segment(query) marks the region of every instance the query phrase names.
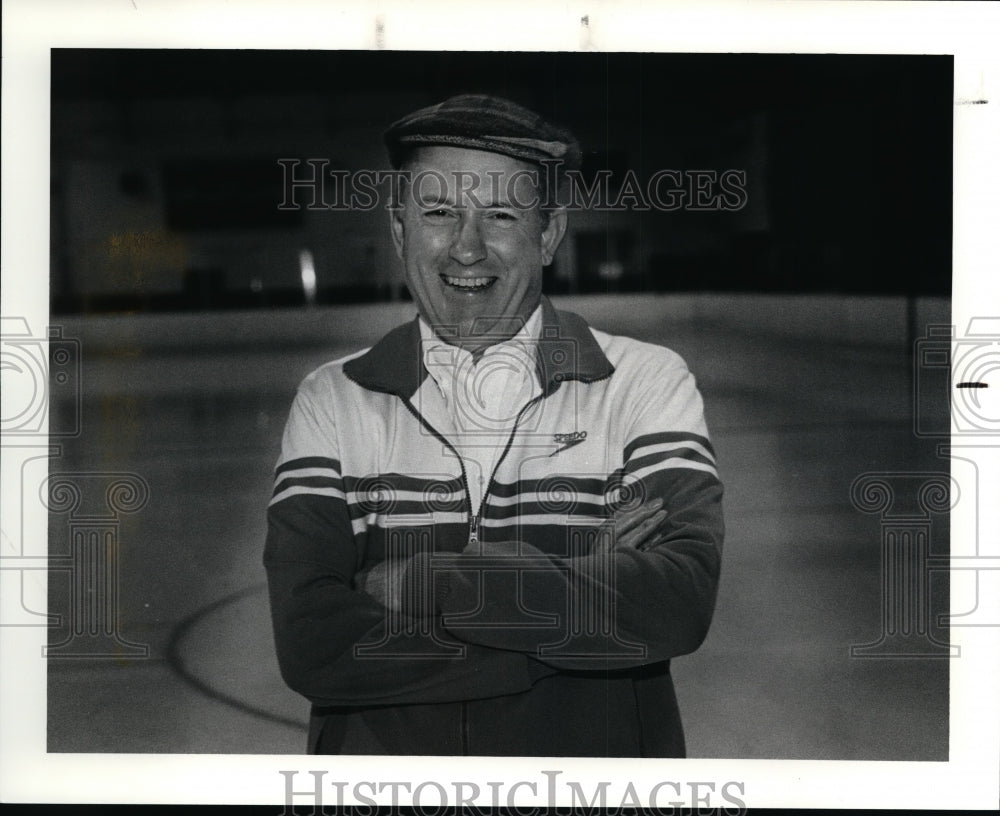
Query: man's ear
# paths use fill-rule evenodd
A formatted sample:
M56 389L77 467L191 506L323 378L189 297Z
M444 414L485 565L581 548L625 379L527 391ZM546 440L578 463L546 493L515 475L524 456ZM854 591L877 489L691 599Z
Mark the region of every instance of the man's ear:
M403 207L398 206L390 208L390 223L393 240L398 257L402 260L403 256L404 231L403 216Z
M547 266L551 263L557 250L565 235L567 227L567 213L564 207L550 211L548 223L541 235L541 245L543 265Z

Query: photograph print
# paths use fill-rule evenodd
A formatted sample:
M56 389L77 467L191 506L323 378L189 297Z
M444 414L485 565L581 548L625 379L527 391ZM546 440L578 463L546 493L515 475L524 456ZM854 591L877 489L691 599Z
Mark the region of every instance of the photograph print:
M47 751L54 753L635 757L949 761L949 518L956 497L948 454L952 268L953 57L913 55L52 49L51 55L50 335L67 375L51 393L50 435L59 454L31 465L48 469L49 593Z

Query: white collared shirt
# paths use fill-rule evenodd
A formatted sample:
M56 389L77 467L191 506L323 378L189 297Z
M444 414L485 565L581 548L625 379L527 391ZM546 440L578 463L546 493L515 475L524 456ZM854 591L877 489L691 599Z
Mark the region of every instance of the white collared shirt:
M452 425L445 433L461 457L465 468L473 515L478 514L483 497L495 468L507 444L519 413L527 403L541 393L536 367L536 350L541 328L541 305L539 305L515 336L486 348L477 362L467 350L444 342L421 317L419 321L424 365L433 379Z

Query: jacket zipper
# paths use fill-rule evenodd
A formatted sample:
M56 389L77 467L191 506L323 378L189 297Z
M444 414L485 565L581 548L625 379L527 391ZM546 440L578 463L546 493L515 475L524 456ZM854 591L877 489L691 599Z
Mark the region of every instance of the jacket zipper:
M461 476L466 498L466 510L469 517L469 533L468 544L479 543L479 528L483 510L488 496L493 486L497 472L508 454L518 429L519 424L526 411L542 399L544 395L537 395L524 405L518 414L503 451L492 471L489 481L482 496L479 510L476 514L472 514L471 495L467 474L462 457L452 443L423 417L416 409L408 399L402 398L403 403L414 417L455 455L460 465Z
M531 407L542 399L544 395L538 395L524 405L518 414L504 449L492 471L489 481L481 499L479 512L472 514L471 497L467 475L463 460L450 441L429 423L416 409L408 399L403 398L403 403L415 418L456 456L460 466L463 485L465 490L467 511L469 518L469 545L479 543L479 527L483 510L488 496L493 486L497 472L508 454L524 413ZM469 734L468 705L467 701L461 701L461 743L462 755L469 755Z
M494 467L481 499L480 508L475 518L470 520L470 531L469 544L478 543L478 530L483 510L490 492L493 486L497 472L508 454L518 429L519 424L525 412L542 399L544 395L538 395L525 404L516 416L514 424L504 449ZM470 512L471 510L471 498L470 500Z
M441 442L455 455L459 462L461 471L461 476L464 490L465 490L467 514L471 517L471 495L467 475L462 458L449 440L444 436L425 419L416 409L409 400L401 397L404 404L413 416L433 435Z

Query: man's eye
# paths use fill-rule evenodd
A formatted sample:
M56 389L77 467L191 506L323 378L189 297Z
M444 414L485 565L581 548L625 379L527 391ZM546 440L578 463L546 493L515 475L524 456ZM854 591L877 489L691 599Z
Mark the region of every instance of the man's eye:
M491 219L499 221L516 221L517 217L515 214L507 211L499 210L491 213Z
M442 220L449 219L453 214L451 211L445 208L437 208L424 211L424 217L434 220Z

